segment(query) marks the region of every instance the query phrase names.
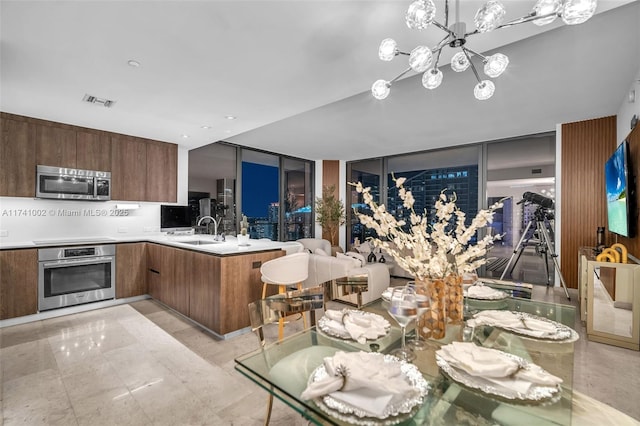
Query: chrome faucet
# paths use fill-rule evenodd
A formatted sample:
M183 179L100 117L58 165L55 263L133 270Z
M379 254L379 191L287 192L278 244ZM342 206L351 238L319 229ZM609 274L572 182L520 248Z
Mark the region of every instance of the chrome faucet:
M208 215L200 218L197 223L197 226L201 226L202 222L206 219L207 219L211 220L214 226L214 239L217 240L218 235L218 226L219 222L217 222L212 216L208 216Z

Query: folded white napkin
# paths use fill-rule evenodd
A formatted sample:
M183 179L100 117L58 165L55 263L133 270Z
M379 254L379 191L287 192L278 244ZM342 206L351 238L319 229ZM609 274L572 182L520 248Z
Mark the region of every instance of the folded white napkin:
M496 326L512 330L529 336L541 338L555 336L559 330L553 323L529 316L525 316L521 314L510 311L486 310L475 314L473 318L467 321L467 324L472 327L480 325L485 325Z
M479 282L478 284L472 285L467 288L467 296L471 298L484 299L501 299L507 297L506 293L502 291L494 289Z
M325 325L333 330L339 335L343 335L347 334L352 339L363 345L367 339L374 340L387 334L387 329L391 326L382 316L355 310L344 309L342 310L327 310L324 315L330 320Z
M400 368L400 362L385 362L383 356L377 353L357 352L337 352L334 356L325 358L324 364L328 377L309 384L301 395L301 399L308 400L327 395L367 412L374 416L381 417L389 403L395 403L407 398L415 397L418 392L406 379Z
M493 349L481 347L469 342L454 342L441 348L436 353L453 367L475 377L480 377L492 383L525 395L532 385L547 386L557 386L562 380L531 363L527 369L516 360L507 356L504 352Z
M386 290L385 289L381 295L382 298L388 301L392 298L391 297L394 287L388 287Z

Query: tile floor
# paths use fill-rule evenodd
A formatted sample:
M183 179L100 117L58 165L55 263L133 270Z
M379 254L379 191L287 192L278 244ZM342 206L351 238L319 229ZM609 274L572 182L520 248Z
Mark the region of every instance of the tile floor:
M266 393L233 369L235 357L257 348L257 338L251 333L220 341L182 317L150 299L137 302L0 329L1 425L184 425L260 425L263 419ZM574 389L608 404L640 421L640 353L620 348L587 341L584 337L584 328L578 323L577 329L582 337L576 346L574 373ZM275 402L272 420L273 425L307 425L305 421L283 404ZM542 286L534 288L534 298L569 304L562 290ZM578 299L574 292L572 302Z

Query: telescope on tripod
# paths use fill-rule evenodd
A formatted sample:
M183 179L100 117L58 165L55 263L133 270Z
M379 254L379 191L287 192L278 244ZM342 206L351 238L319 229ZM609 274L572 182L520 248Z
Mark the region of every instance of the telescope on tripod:
M570 300L570 298L565 281L560 269L557 259L557 255L554 250L547 223L555 218L551 210L554 206L553 200L540 194L529 192L525 192L522 196L522 200L516 204L532 204L537 205L532 218L528 223L500 278L502 281L507 273L511 274L514 269L524 250L530 243L531 237L537 235L540 241L536 242L536 252L544 254L544 258L547 275L547 286L550 286L550 275L548 257L550 255L559 277L567 299ZM529 236L529 230L535 226L535 231Z

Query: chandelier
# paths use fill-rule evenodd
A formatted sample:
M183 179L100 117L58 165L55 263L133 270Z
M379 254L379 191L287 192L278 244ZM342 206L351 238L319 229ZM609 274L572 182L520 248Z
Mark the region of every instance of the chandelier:
M568 25L580 24L588 20L595 12L598 0L538 0L528 15L503 23L506 12L504 5L499 0L490 0L476 12L474 20L475 27L473 31L467 32L465 23L459 21L459 0L456 0L456 21L449 26L449 1L445 0L444 25L435 20L436 9L433 0L415 0L408 8L405 18L407 26L411 29L422 30L432 25L447 33L443 39L432 48L425 46L417 46L410 52L399 51L395 40L388 38L382 41L379 48L379 58L384 61L391 61L395 56L402 55L409 56L409 67L390 81L379 79L372 86L372 93L375 98L381 100L389 96L391 84L412 70L418 73L423 73L422 83L425 88L432 90L440 86L443 79L443 73L438 67L442 49L448 46L459 51L451 58L451 68L456 72L462 72L470 67L477 80L474 90L474 95L479 101L491 98L495 90L495 84L489 79L482 80L475 66L471 60L472 56L480 57L484 66L484 73L491 78L496 78L504 72L509 63L508 57L501 53L485 56L466 47L467 39L474 35L529 22L539 26L550 24L559 16Z

